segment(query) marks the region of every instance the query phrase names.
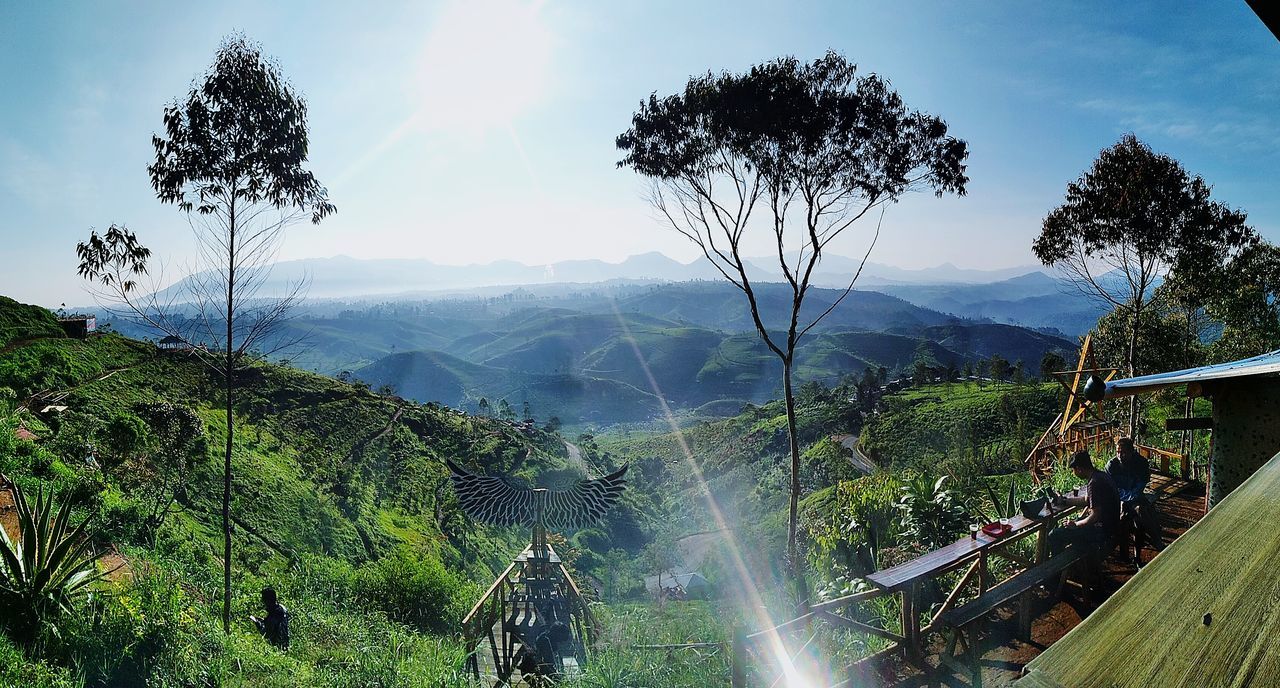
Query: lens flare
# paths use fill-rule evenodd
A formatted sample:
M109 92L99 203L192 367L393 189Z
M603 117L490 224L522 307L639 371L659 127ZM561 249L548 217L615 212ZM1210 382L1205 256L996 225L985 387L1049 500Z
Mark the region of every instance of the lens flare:
M612 310L623 332L623 338L630 346L655 396L658 400L665 420L676 439L683 457L701 489L709 511L719 532L724 534L733 569L738 579L740 589L746 593L748 616L753 617L759 627L772 629L776 624L769 614L754 578L745 563L740 546L735 535L723 513L687 443L682 430L675 418L660 387L619 309L616 302L611 300ZM814 685L801 674L777 632L771 631L765 641L766 646L782 670L782 679L786 688L810 688Z

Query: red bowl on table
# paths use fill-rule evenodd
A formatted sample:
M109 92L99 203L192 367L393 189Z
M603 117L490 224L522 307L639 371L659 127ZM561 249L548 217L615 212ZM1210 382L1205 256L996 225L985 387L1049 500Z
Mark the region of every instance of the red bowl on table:
M994 522L984 525L981 531L986 535L994 537L1002 537L1007 534L1012 530L1010 526L998 522Z

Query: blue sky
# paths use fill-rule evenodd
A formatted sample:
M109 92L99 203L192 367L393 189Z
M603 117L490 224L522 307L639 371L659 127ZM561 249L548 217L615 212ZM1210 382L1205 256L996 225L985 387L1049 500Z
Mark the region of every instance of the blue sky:
M1280 45L1242 2L1167 3L667 2L545 2L536 4L287 2L0 3L0 293L43 304L86 301L74 272L74 245L93 227L125 222L170 265L184 264L191 251L190 231L180 211L155 201L145 170L164 107L207 67L223 35L239 29L263 45L310 103L312 167L340 210L318 227L302 224L290 230L282 257L419 257L453 265L510 258L533 264L577 258L616 260L651 249L691 260L693 249L658 222L644 200L645 184L631 172L615 169L614 137L626 128L637 103L650 92L673 93L693 73L740 69L785 53L813 59L830 47L891 80L910 106L940 115L971 146L969 196L962 198L911 197L889 210L873 260L911 268L944 263L986 268L1034 263L1029 247L1043 216L1099 152L1129 130L1213 183L1218 198L1247 211L1253 224L1274 241L1280 239ZM866 228L834 249L852 255L862 247Z

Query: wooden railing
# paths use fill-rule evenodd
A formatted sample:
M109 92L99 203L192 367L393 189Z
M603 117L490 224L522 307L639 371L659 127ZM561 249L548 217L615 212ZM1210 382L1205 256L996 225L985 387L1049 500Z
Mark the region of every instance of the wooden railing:
M997 540L981 536L977 539L965 538L894 567L870 574L866 577L876 588L813 605L803 614L769 628L749 634L735 633L732 651L731 685L735 688L746 688L750 666L764 667L774 678L762 685L776 687L785 675L786 667L779 666L778 649L801 632L809 636L797 652L786 648L787 661L792 661L804 652L817 636L817 623L889 640L887 647L854 663L849 669L853 674L887 655L902 653L907 660L923 666L924 642L929 634L939 630L943 615L955 607L968 589L980 596L1000 581L993 580L988 561L991 556L997 556L1015 565L1010 575L1044 561L1047 556L1047 533L1064 516L1073 512L1073 508L1037 520L1018 516L1011 519L1012 534ZM880 627L841 613L857 604L893 596L899 596L900 614L898 628ZM922 584L959 571L963 572L924 626L919 625L926 610L919 609ZM1029 558L1010 551L1012 545L1033 535L1037 538L1034 553ZM851 679L832 684L829 688L854 684Z
M500 574L462 621L465 646L469 653L465 668L476 680L481 677L480 662L480 646L487 640L495 674L500 681L506 681L513 673L520 639L509 631L513 621L534 612L526 596L526 583L533 575L544 575L533 570L538 564L529 561L531 552L528 548ZM551 564L555 591L566 604L575 637L581 640L584 650L589 649L600 635L600 627L586 600L568 572L548 544L547 549L552 556Z

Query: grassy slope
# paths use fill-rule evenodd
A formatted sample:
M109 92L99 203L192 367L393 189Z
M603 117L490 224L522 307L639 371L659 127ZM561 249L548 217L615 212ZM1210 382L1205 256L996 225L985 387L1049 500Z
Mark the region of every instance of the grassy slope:
M141 672L168 683L287 684L290 676L342 685L450 685L447 673L458 662L457 645L369 601L398 598L385 581L417 580L413 565L444 564L458 578L484 582L519 543L521 535L470 527L451 505L440 458L467 456L485 469L523 475L566 465L554 436L521 437L505 424L375 395L360 387L286 368L261 365L248 372L237 408L239 432L235 448L237 539L236 618L252 611L257 588L269 583L281 588L296 613L295 648L287 657L265 650L242 623L228 639L216 631L219 467L223 431L218 392L203 369L192 360L158 355L148 346L110 335L92 340L40 340L0 354L0 386L15 386L23 397L50 389L65 390L70 411L46 426L32 418L44 448L0 446L0 467L26 484L51 483L71 490L106 483L99 509L111 524L115 539L141 572L139 583L100 603L91 624L70 627L71 643L97 667L90 681L103 681L101 667L131 677ZM210 431L209 455L190 474L188 498L154 547L130 540L131 496L108 465L104 481L70 461L76 441L95 436L95 427L141 403L164 399L194 406ZM684 433L689 447L731 522L752 523L750 557L766 572L780 546L786 479L786 431L781 406L774 402L721 422L697 424ZM584 453L597 470L627 459L633 462L633 488L604 529L574 539L575 544L636 550L659 520L689 532L713 526L675 435L609 437L584 444ZM805 403L800 414L807 492L848 476L839 449L822 440L830 433L857 431L857 421L840 393ZM965 393L959 388L925 388L900 395L903 405L886 414L920 422L953 414L982 413L1010 390L1007 386ZM26 663L17 668L23 681L41 686L39 672L59 672L56 666ZM452 599L472 599L476 589L467 587ZM922 407L936 403L946 408L921 416ZM519 459L531 443L537 449L530 460ZM409 607L422 606L422 598L410 595ZM601 532L622 534L612 544ZM433 610L444 617L461 611ZM407 551L415 564L401 563Z
M464 605L523 542L519 532L474 527L460 515L448 489L443 457L460 458L487 471L508 471L525 480L538 471L565 467L563 446L553 436L520 434L508 424L372 394L365 389L289 368L260 364L244 374L238 403L233 514L237 521L237 619L252 611L257 588L269 583L281 588L299 620L291 658L265 653L242 622L227 640L214 632L218 582L220 463L225 430L216 384L194 359L157 354L151 346L112 335L83 340L47 339L24 343L0 354L0 386L14 389L18 400L54 391L64 394L65 414L43 420L26 411L0 413L0 469L29 488L45 485L97 494L92 506L139 576L139 584L95 603L99 610L71 625L62 646L70 653L100 656L89 672L90 683L119 682L124 675L185 684L202 675L228 685L259 685L253 671L279 672L282 686L290 675L325 677L324 662L348 666L355 685L390 685L369 681L380 672L423 667L411 685L439 685L434 678L458 660L455 641L421 634L413 620L393 621L398 615L369 591L379 580L411 585L416 575L473 583L450 596L450 605ZM152 547L137 535L138 496L103 453L101 474L78 461L89 442L105 451L107 423L145 402L170 401L190 406L207 422L208 452L185 477L187 495ZM57 666L29 664L2 678L56 684ZM42 437L39 445L13 439L9 427L20 419ZM167 624L169 636L137 644L148 623ZM455 621L463 609L431 609L432 618ZM393 567L408 552L407 570L379 577L380 567ZM444 563L441 574L415 574L415 570Z
M885 398L883 411L869 419L861 436L862 450L883 465L904 468L933 469L946 459L980 458L1012 467L1023 458L1058 412L1062 403L1060 387L1052 383L1021 385L1001 384L951 383L911 389Z
M21 304L7 297L0 296L0 348L16 341L41 337L63 337L62 330L54 316L46 309L37 306Z

